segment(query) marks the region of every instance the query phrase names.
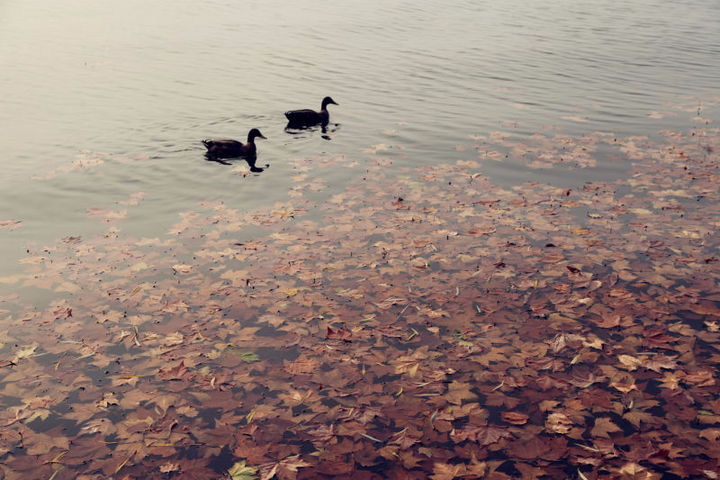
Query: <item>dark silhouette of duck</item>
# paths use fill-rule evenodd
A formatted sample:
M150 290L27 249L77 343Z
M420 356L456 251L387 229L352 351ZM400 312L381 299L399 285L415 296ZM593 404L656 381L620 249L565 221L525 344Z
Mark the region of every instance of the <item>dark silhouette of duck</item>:
M329 114L326 106L329 104L339 105L329 96L322 100L321 108L319 112L309 109L294 110L286 112L285 115L288 120L288 127L293 128L299 128L311 126L319 124L323 125L327 125L329 121Z
M254 142L255 138L265 138L257 128L254 128L249 131L246 144L244 144L238 141L226 139L220 140L201 140L207 149L207 154L209 157L218 158L248 157L254 158L257 152L255 143Z

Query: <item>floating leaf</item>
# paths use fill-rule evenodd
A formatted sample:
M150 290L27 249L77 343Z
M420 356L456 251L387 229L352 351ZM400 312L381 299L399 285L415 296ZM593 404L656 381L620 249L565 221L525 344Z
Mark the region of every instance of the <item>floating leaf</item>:
M246 466L245 460L242 460L235 463L228 471L228 473L233 480L256 480L257 467Z

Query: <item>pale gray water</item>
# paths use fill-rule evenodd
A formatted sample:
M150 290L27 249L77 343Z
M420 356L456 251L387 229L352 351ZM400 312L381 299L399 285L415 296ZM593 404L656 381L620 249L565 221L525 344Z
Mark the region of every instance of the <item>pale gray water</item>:
M513 133L530 136L549 124L561 126L565 134L578 135L599 130L625 135L653 134L662 128L687 129L692 113L657 120L648 116L667 102L689 102L720 94L720 3L695 0L672 2L645 0L607 2L585 1L361 1L313 2L197 0L122 1L46 0L42 2L0 1L0 166L0 220L19 219L21 228L0 231L0 278L17 270L25 249L50 245L62 237L102 231L106 225L86 213L87 207L128 208L128 218L121 223L123 230L138 236L163 234L182 212L195 209L199 201L222 201L243 209L287 200L294 172L288 161L317 154L344 154L362 163L369 156L361 150L379 142L406 147L394 162L422 164L479 158L473 150L457 151L457 145L472 145L469 136L504 130L503 121L519 122ZM227 167L204 160L201 137L245 138L250 127L259 127L269 140L259 140L259 164L271 164L261 175L241 177ZM331 110L331 121L340 124L327 141L317 131L292 136L283 131L285 109L315 107L326 94L341 104ZM544 172L543 176L566 186L606 176L622 175L623 164L607 164L593 170ZM482 168L497 183L512 184L538 177L538 172L494 162ZM345 184L348 169L309 171L330 186L318 195L331 195ZM104 165L69 170L82 151L106 153ZM137 191L146 193L137 207L117 205Z

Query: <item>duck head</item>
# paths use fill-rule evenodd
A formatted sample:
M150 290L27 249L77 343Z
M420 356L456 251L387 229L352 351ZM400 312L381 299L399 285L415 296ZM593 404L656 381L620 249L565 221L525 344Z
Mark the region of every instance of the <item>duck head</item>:
M324 110L325 110L328 104L331 104L340 105L334 101L331 97L327 96L322 101L322 105L321 109Z
M248 142L253 142L254 139L258 137L260 138L267 139L263 135L257 128L254 128L249 131L248 136Z

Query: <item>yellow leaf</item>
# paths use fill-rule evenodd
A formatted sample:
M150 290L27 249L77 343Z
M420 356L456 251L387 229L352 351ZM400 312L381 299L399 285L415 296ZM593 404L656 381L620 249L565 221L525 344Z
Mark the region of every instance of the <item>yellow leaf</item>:
M191 265L181 264L176 264L172 266L172 268L176 273L185 274L190 273L192 267Z
M258 468L247 466L244 459L243 461L236 462L228 471L232 479L233 480L251 480L256 478L255 474Z
M137 263L131 267L130 268L131 271L138 272L150 268L150 266L144 262L140 262L138 263Z
M32 356L37 348L37 345L32 345L27 347L19 349L16 353L15 358L14 356L15 361Z
M50 411L46 409L37 409L34 413L25 420L25 423L30 423L35 420L39 419L43 421L47 419L50 415Z
M294 211L290 209L282 209L284 210L279 210L271 212L271 215L275 216L279 216L281 218L291 217L294 216Z

